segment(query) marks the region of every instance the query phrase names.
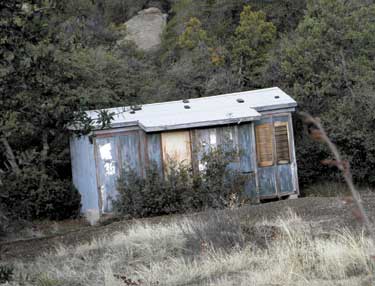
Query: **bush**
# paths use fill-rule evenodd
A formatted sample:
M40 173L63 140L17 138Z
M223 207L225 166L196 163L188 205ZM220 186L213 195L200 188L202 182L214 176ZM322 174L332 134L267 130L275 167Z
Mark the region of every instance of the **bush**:
M12 278L14 273L14 267L12 266L4 265L0 265L0 284L2 284L11 281Z
M133 170L128 168L118 179L118 195L117 200L113 202L114 208L116 212L133 217L142 217L184 212L190 210L200 210L206 208L222 208L228 206L234 198L238 200L242 199L242 194L244 178L240 172L232 169L229 165L233 159L234 153L231 151L226 151L219 149L214 149L204 155L202 159L205 163L206 167L204 171L197 175L189 168L182 164L178 164L170 161L168 170L162 179L160 170L155 163L151 163L144 178L140 176Z
M0 191L0 204L6 211L9 218L14 219L40 219L44 218L53 219L63 219L77 216L80 211L80 195L78 192L68 180L57 180L50 177L45 178L41 188L39 187L40 179L40 175L33 169L28 169L24 168L20 174L11 174L3 181L3 185Z

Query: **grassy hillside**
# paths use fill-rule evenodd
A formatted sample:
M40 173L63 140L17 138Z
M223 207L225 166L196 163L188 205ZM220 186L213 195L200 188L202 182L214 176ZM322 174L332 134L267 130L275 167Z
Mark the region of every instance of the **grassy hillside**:
M373 278L373 263L368 256L373 246L350 214L350 208L341 206L338 199L305 198L298 200L278 202L251 208L236 209L216 212L212 211L186 216L177 216L117 223L103 227L93 228L91 238L86 243L87 235L82 232L66 234L71 238L64 242L63 237L48 240L30 241L28 249L26 242L18 243L18 250L22 249L24 243L24 253L20 252L17 257L8 254L6 265L11 266L13 273L10 285L104 285L108 286L117 285L371 285ZM373 196L364 198L367 204L373 205Z

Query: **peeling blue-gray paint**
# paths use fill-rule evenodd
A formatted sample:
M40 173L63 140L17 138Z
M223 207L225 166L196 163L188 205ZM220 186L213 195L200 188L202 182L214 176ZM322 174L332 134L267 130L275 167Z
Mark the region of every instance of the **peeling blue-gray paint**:
M279 165L277 166L279 189L281 195L291 193L294 191L293 180L293 176L291 166L290 164L285 164L283 165Z
M245 178L245 181L244 192L247 198L252 199L256 198L257 196L256 176L256 174L254 173L247 173L249 174L244 174Z
M227 149L232 148L239 150L238 156L230 164L229 168L240 171L245 177L244 195L248 198L253 199L279 197L298 192L298 181L296 177L296 167L291 120L291 115L268 115L257 121L214 127L190 129L192 156L192 163L195 171L203 171L205 167L202 156L213 148L220 146ZM112 211L112 201L117 195L117 179L121 171L126 171L126 166L136 170L140 175L144 175L151 161L155 163L163 176L163 169L161 132L147 133L142 130L132 128L128 130L123 129L118 132L114 129L107 132L100 131L91 145L86 135L80 138L72 137L71 142L71 147L73 182L82 195L82 208L83 212L90 209L99 210L104 213ZM291 157L291 163L279 165L275 160L274 165L269 167L261 167L257 166L254 127L265 122L273 123L277 121L288 122Z
M130 132L126 134L119 136L118 147L119 148L122 167L125 171L129 168L137 172L138 176L142 174L142 166L140 152L140 140L138 132Z
M75 136L70 137L70 142L72 173L72 177L74 186L78 189L81 195L82 212L85 212L89 210L93 210L98 211L99 209L98 201L99 201L97 189L96 170L95 165L94 149L94 145L90 143L88 136L83 136L79 137Z
M116 136L113 137L96 138L96 151L97 174L98 178L99 200L101 207L101 212L106 213L112 211L112 201L116 198L117 194L117 190L116 186L117 180L119 174L118 145L118 137Z
M161 137L160 133L149 133L151 134L147 134L147 142L148 162L151 163L155 164L158 169L161 176L162 176L163 172L162 158L161 149Z
M253 156L257 156L255 155L257 154L253 153L254 148L253 147L254 141L252 137L252 133L251 128L252 128L252 124L243 124L238 126L238 145L240 153L240 170L243 172L251 172L255 170Z
M258 168L259 189L260 196L263 197L267 197L276 196L277 194L277 190L275 174L275 166L269 166L271 167L266 167Z

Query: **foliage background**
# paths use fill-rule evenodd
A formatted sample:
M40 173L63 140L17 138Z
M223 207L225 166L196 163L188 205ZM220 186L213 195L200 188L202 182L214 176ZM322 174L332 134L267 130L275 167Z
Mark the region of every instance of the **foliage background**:
M1 35L0 58L0 204L3 211L9 210L9 193L16 196L24 195L39 207L39 196L32 198L31 194L44 194L47 188L53 197L56 191L71 193L67 124L74 119L74 111L97 108L204 96L265 87L278 86L298 100L299 108L320 117L329 134L352 165L354 178L357 183L372 186L375 182L374 108L375 104L375 3L367 0L266 0L204 0L200 1L186 0L69 0L65 1L41 0L2 0L0 16ZM161 49L147 54L138 50L130 42L120 46L115 43L126 33L120 26L141 9L155 5L168 14L168 24L163 36ZM321 165L320 161L327 158L327 150L309 140L299 119L295 118L295 130L300 184L304 186L338 177L334 170ZM53 210L49 213L40 210L29 215L17 214L23 217L62 217ZM64 212L65 216L75 215L73 211Z

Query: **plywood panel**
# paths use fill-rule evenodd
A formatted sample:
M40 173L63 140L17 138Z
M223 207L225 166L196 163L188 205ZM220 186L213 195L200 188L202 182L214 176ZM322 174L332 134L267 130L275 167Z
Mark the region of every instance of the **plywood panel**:
M99 194L99 203L102 213L112 212L112 200L116 199L117 194L116 187L116 183L119 172L118 151L117 152L118 141L118 137L106 137L104 138L98 138L95 140L96 146L96 157L97 171Z
M161 134L162 144L163 160L165 169L168 170L168 167L171 160L182 164L191 165L191 148L190 135L189 131L176 131L174 132L165 132Z

